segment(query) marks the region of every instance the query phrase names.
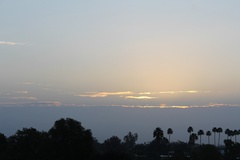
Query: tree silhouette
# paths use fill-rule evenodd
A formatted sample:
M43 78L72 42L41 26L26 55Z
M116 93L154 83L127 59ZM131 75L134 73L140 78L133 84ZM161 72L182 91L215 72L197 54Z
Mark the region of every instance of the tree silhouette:
M187 130L187 132L189 133L189 137L193 131L193 129L190 125Z
M224 133L227 135L227 139L229 139L229 137L230 129L227 128Z
M167 133L169 136L169 144L170 142L170 137L173 133L173 130L170 128L168 128Z
M136 133L132 134L130 131L126 136L124 136L123 140L124 142L123 143L126 148L130 151L132 151L134 147L136 144L136 142L138 138L138 134Z
M115 152L119 152L123 151L123 147L121 141L121 139L120 138L116 136L114 136L110 137L111 138L105 140L103 144L104 146L105 151L108 152L114 151Z
M214 134L214 145L216 145L216 136L217 128L215 127L213 127L212 131Z
M232 138L234 135L234 131L232 130L230 130L228 134L228 135L230 138L231 141L232 139Z
M192 159L203 160L222 160L222 157L220 152L216 146L210 145L200 145L202 146L198 147L197 156Z
M164 134L162 129L158 127L154 130L153 135L153 137L158 141L159 141L163 138Z
M208 137L208 144L210 144L210 141L211 131L207 131L206 134Z
M45 140L45 134L42 132L38 131L34 128L24 128L21 130L17 130L17 132L13 135L8 138L9 152L12 153L8 155L11 156L8 158L13 159L17 158L20 159L26 159L26 160L30 159L34 159L39 156L40 156L41 151L41 147Z
M16 160L21 159L30 160L34 159L39 160L47 160L54 159L63 160L67 159L71 160L75 159L90 160L108 160L112 159L116 160L145 159L159 159L159 156L168 154L172 156L170 159L192 159L199 160L216 159L214 160L223 159L229 160L232 159L236 159L240 154L240 145L237 141L237 137L239 134L239 130L232 130L226 129L224 133L228 136L224 141L225 146L224 151L224 155L220 155L218 147L216 147L216 143L220 144L220 135L223 131L221 127L217 128L216 127L212 128L214 135L218 132L218 142L214 140L215 146L210 144L211 131L210 130L206 132L206 136L208 136L208 145L202 144L202 136L204 132L201 128L197 133L193 133L193 128L190 126L187 131L190 133L188 143L178 142L180 143L172 142L170 146L169 143L173 132L172 128L168 128L167 133L169 137L168 139L164 137L164 131L158 126L153 132L154 139L148 143L136 144L138 137L137 133L128 132L128 134L123 137L123 141L116 136L113 136L101 143L94 139L90 130L83 127L80 122L70 118L62 118L54 122L54 126L50 128L48 132L43 131L39 131L34 128L24 128L18 131L7 139L5 135L0 133L0 159L7 160ZM200 145L195 145L199 137ZM231 140L234 135L235 143ZM173 153L168 151L174 151L174 155Z
M237 140L237 135L239 135L239 131L238 130L234 130L233 132L235 139L234 143L235 142L236 144Z
M198 137L196 133L192 133L189 138L189 143L190 145L194 145L196 140L198 139Z
M198 132L198 136L200 137L200 146L201 144L201 136L204 135L204 131L200 129Z
M1 158L1 154L6 151L7 147L7 139L5 135L1 133L0 134L0 160ZM2 156L2 158L3 158L3 157Z
M64 119L62 118L56 121L55 121L54 125L48 132L52 145L52 152L53 156L57 159L73 159L76 157L79 159L86 159L91 155L93 148L93 139L91 131L82 127L81 123L75 120L70 118L69 118Z
M219 133L218 140L218 147L220 144L220 133L222 133L222 131L223 131L221 127L217 128L217 133Z

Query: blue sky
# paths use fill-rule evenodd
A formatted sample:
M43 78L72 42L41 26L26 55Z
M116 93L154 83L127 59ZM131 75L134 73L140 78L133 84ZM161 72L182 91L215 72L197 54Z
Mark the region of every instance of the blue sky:
M172 107L183 108L217 106L240 106L239 94L240 90L240 62L240 47L238 43L240 39L240 13L239 8L240 2L236 0L230 1L215 0L211 1L201 0L189 1L185 0L157 1L134 0L130 1L112 1L108 0L98 1L70 1L56 0L48 1L44 0L38 1L25 0L21 1L14 1L0 0L0 18L1 22L0 39L0 60L1 66L0 71L1 77L0 106L100 106L153 107L167 108Z

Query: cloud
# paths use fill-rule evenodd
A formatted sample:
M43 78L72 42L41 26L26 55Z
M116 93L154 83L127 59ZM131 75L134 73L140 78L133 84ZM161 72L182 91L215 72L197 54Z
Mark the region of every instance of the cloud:
M32 100L37 100L37 98L35 97L30 96L28 97L12 97L11 99L19 100L19 99Z
M201 91L192 90L188 90L190 91L169 91L153 92L144 92L136 93L128 91L124 92L91 92L84 94L79 94L75 96L85 97L96 98L100 97L104 97L118 95L130 95L134 94L137 96L125 96L125 98L130 99L153 99L158 97L146 96L141 96L144 95L149 95L166 94L171 94L188 93L197 93Z
M173 106L165 104L162 104L158 106L138 105L124 105L121 107L128 108L151 108L168 109L182 109L199 108L203 108L220 107L240 107L240 104L230 104L214 103L208 103L210 104L202 105L173 105Z
M42 107L47 106L45 107L57 106L58 107L62 105L62 103L58 101L40 101L38 102L32 103L28 103L29 106L35 106Z
M209 106L207 107L240 107L240 104L231 104L217 103L211 103L207 105Z
M148 92L140 92L139 95L149 95L154 93Z
M26 94L30 92L26 91L14 91L14 93L21 94Z
M36 102L0 102L0 106L3 107L58 107L62 105L61 102L57 101L40 101Z
M211 91L202 91L192 90L188 90L186 91L169 91L151 92L141 92L135 93L130 91L122 92L87 92L83 94L75 94L75 96L83 97L96 98L104 98L110 96L117 96L117 95L122 98L129 99L147 100L155 99L159 97L162 94L183 94L187 93L189 94L202 93L206 93Z
M100 98L103 97L111 96L120 95L126 95L133 94L133 92L127 91L125 92L93 92L86 94L81 94L76 96L85 97L95 98L100 97Z
M190 90L188 91L167 91L157 92L160 94L173 94L186 93L198 93L201 91L194 90Z
M32 82L26 81L28 82L20 82L17 84L30 85L35 84Z
M135 99L144 100L148 100L157 98L157 97L143 96L125 96L126 99Z
M24 43L19 43L6 41L0 41L0 45L22 45Z
M191 108L188 106L167 106L163 105L162 107L162 105L158 106L153 106L143 105L145 106L140 105L134 106L128 105L124 105L121 107L128 108L147 108L145 109L152 108L157 108L161 109L166 108L175 108L184 109Z

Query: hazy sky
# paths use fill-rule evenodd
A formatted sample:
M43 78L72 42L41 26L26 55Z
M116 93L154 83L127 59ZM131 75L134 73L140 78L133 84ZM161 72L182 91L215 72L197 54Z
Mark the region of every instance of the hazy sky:
M185 108L197 106L204 107L209 106L240 106L240 53L240 30L240 1L236 0L227 1L223 0L145 0L93 0L85 1L73 0L69 1L63 0L41 0L37 1L27 0L0 0L0 71L1 77L0 106L110 106L114 105L140 107L148 106L163 107L179 107Z

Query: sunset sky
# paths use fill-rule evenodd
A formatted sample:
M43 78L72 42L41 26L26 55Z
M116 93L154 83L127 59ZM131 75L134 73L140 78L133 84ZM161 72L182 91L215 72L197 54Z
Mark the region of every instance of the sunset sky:
M196 128L226 126L230 125L235 129L240 106L240 9L240 0L234 0L144 0L89 0L85 1L77 0L0 0L0 90L0 132L11 134L22 126L42 126L42 129L48 129L55 119L64 116L82 117L81 121L104 139L115 133L127 133L129 127L120 124L136 125L136 131L151 138L154 127L161 125L166 130L169 125L174 127L174 133L178 129L183 138L189 125L197 125ZM122 126L106 134L99 127L114 128L115 125ZM64 110L46 110L46 107L64 108ZM228 121L222 118L225 113L230 115ZM81 112L66 108L82 108ZM95 106L94 109L84 110L90 106ZM119 105L121 109L113 109ZM23 111L16 107L25 108ZM167 121L167 124L158 123ZM39 106L38 110L32 109ZM175 120L170 121L174 116ZM97 106L102 106L100 110Z
M240 2L236 0L229 1L217 0L210 1L204 0L171 0L167 1L159 0L146 1L142 0L121 1L103 0L81 1L47 0L35 1L27 0L17 1L0 0L0 18L1 22L0 39L0 62L1 66L0 101L0 106L86 106L109 106L113 105L128 106L150 106L163 107L180 106L186 107L190 106L229 105L239 106L240 102L240 47L239 43L240 39Z

